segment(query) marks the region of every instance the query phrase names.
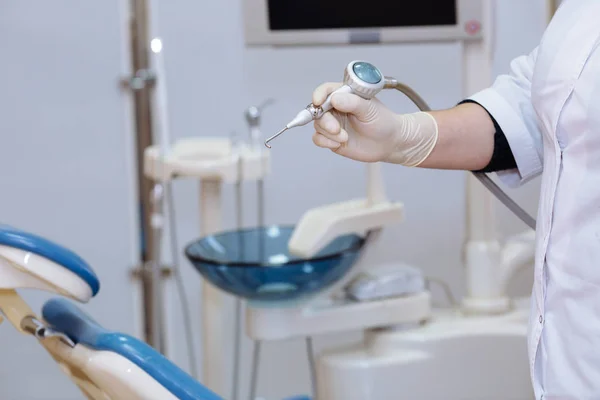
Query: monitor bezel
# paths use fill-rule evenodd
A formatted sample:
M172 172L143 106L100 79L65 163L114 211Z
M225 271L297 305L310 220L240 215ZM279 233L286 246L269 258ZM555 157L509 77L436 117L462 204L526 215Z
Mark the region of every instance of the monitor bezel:
M268 0L242 0L243 5L245 40L247 46L307 46L365 44L414 42L433 41L460 41L478 39L482 37L484 28L482 24L483 14L483 6L480 0L457 0L457 25L439 26L395 27L379 28L334 29L270 31L269 27L268 8Z

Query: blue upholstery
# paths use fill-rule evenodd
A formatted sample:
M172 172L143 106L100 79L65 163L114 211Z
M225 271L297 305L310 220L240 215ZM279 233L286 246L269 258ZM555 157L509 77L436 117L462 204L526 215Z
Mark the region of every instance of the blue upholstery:
M97 294L100 288L100 283L98 278L90 266L81 258L73 252L61 246L39 236L29 233L4 225L0 225L0 245L8 246L36 254L64 267L78 276L90 286L93 297Z
M42 310L43 317L51 327L67 335L75 342L96 350L115 352L124 357L136 365L147 373L176 397L181 400L224 400L198 382L146 343L130 336L107 330L102 327L89 316L71 302L63 298L55 298L46 302Z
M141 368L176 397L181 400L224 400L202 385L154 349L145 343L128 335L106 330L73 303L63 298L55 298L46 302L42 310L43 317L52 328L67 335L75 342L96 350L114 352L124 357ZM294 396L284 400L312 400L307 396Z

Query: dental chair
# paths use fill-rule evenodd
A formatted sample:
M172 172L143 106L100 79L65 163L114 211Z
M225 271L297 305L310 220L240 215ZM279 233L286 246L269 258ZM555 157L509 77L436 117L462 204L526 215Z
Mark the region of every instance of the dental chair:
M222 400L222 398L209 390L147 344L131 336L105 329L66 298L85 304L100 291L100 283L97 276L88 264L76 254L39 236L6 226L0 226L0 324L3 320L2 315L20 332L34 336L85 395L88 399L117 400L172 400ZM18 289L37 289L55 293L64 297L52 299L45 303L42 310L43 319L39 319L17 292Z

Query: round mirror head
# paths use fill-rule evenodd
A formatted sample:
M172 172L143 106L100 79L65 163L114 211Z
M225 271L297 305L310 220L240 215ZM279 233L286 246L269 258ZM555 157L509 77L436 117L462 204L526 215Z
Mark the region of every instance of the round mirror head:
M360 61L354 64L352 68L357 77L367 83L372 84L378 84L383 78L382 74L376 67L369 63Z

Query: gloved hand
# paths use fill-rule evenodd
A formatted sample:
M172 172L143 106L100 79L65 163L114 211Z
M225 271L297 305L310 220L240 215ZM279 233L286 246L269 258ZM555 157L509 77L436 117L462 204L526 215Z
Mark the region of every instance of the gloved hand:
M315 132L312 140L317 146L330 149L340 155L357 161L370 162L384 161L409 166L417 166L427 158L435 146L438 136L438 126L433 116L424 112L400 115L393 112L376 98L366 100L354 94L339 93L332 96L333 109L314 122ZM341 86L341 83L324 83L313 92L313 105L318 106L324 102L328 95Z

